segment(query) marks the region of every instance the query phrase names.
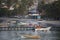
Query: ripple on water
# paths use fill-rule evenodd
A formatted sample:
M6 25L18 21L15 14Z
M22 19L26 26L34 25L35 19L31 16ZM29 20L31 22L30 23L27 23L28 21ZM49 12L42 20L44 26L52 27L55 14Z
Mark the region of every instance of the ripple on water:
M1 31L0 34L0 40L60 40L60 32L55 31L47 32L39 31L35 32L31 31ZM21 35L22 35L26 34L37 35L41 36L41 38L39 39L30 39L28 38L24 39L26 38L21 38Z

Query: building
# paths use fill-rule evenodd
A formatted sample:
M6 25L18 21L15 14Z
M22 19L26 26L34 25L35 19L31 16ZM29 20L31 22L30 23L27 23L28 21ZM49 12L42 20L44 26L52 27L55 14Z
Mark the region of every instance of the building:
M37 10L38 4L38 0L33 0L33 2L34 4L29 7L29 10L28 15L33 19L40 19L40 15Z

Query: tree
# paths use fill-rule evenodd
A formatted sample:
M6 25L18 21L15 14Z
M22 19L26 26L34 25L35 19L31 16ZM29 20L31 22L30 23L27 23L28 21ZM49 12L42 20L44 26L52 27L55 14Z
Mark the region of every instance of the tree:
M45 9L46 13L46 16L49 16L47 17L52 18L59 19L60 15L60 1L56 1L51 4L48 4L46 7L46 11Z
M59 19L60 17L60 0L56 1L50 4L46 4L42 5L41 6L39 11L43 9L44 11L45 9L46 15L43 17L47 16L46 17L50 18Z
M33 4L33 0L21 0L20 9L19 7L20 13L21 14L23 15L28 13L28 10L29 6Z
M18 0L15 0L13 1L13 0L7 0L7 6L8 6L8 9L5 10L5 9L2 10L0 9L0 14L2 14L2 12L3 12L4 15L6 14L8 16L10 15L11 16L11 15L24 15L28 13L29 6L31 6L33 4L33 0L21 0L21 2L19 2ZM13 5L14 9L13 11L12 10L9 10L9 8ZM0 3L0 4L2 4ZM1 11L3 11L1 12ZM1 2L1 1L0 2Z

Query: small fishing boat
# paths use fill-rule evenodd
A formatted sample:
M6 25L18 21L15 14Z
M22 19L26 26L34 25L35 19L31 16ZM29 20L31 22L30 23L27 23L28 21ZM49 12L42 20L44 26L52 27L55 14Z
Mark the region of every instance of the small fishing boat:
M20 37L24 38L28 38L37 39L41 37L37 35L36 35L24 35Z
M35 28L35 31L39 30L44 31L48 31L52 28L50 27L46 27L48 28Z

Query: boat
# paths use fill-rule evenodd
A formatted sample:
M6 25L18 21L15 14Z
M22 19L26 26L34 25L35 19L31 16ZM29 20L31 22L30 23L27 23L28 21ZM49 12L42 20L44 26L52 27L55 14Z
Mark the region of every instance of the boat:
M26 38L37 39L41 37L37 35L36 35L22 35L21 38Z
M39 31L37 30L44 31L50 31L51 27L46 27L48 28L35 28L35 31Z

